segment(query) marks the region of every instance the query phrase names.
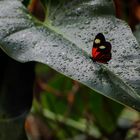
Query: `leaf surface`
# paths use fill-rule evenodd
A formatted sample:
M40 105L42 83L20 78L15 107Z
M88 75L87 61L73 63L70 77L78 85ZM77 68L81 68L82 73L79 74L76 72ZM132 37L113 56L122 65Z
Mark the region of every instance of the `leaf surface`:
M139 45L136 40L127 24L120 20L115 18L114 14L113 3L109 0L73 0L66 3L62 2L54 5L49 4L49 11L47 20L43 23L41 23L32 17L27 11L20 1L16 0L11 1L9 0L0 0L0 43L1 47L9 56L21 62L35 61L47 64L52 68L65 75L86 85L96 91L100 93L135 109L140 110L140 96L139 98L140 90L140 52ZM108 65L99 63L93 63L90 57L94 38L99 32L103 33L108 41L112 44L112 58Z

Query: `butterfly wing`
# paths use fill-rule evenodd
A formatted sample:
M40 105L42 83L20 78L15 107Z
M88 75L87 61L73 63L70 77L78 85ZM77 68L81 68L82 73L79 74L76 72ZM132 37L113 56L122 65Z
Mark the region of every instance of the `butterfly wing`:
M96 45L95 40L98 39L102 42L99 43L105 42L105 38L103 34L102 33L98 33L95 37L93 47Z
M108 64L106 63L109 61L110 61L112 56L111 53L105 54L100 53L96 58L95 61L102 63Z
M98 33L95 37L92 49L92 57L95 59L99 54L98 50L97 52L99 46L101 45L101 42L102 44L105 40L105 38L103 34L102 33Z
M93 46L92 49L92 58L95 63L96 61L102 63L107 63L111 58L111 49L112 47L110 43L108 42L106 42L104 35L102 33L98 33L100 34L97 34L94 40Z

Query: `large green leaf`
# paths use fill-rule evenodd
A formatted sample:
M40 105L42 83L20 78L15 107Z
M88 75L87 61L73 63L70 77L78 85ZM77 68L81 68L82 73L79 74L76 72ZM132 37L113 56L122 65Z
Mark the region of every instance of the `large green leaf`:
M140 99L139 95L140 87L140 60L139 62L140 54L140 50L137 42L130 29L125 22L115 18L113 7L113 3L109 0L72 0L69 2L62 4L57 4L53 5L49 4L49 15L45 23L41 23L31 17L20 1L16 0L10 1L12 0L0 0L0 43L1 47L8 55L17 60L22 62L33 61L43 62L59 72L64 74L84 84L102 94L120 102L138 110L140 110ZM99 32L103 33L108 41L110 41L112 45L112 60L107 64L93 63L90 57L94 36Z

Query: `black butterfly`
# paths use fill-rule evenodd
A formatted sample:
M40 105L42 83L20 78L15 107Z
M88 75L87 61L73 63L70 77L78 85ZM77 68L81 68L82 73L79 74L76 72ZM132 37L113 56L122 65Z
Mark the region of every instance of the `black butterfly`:
M94 62L98 62L107 64L107 63L111 58L112 54L111 56L111 49L112 47L109 41L108 43L105 39L104 35L102 33L98 33L95 38L94 41L92 49L92 57L91 57Z

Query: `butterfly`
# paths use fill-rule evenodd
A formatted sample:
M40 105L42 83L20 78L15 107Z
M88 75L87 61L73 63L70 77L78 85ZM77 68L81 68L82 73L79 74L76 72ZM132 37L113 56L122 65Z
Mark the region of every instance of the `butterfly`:
M92 55L91 60L92 58L93 62L98 62L106 64L108 64L108 61L110 61L112 56L111 53L111 49L112 47L110 42L107 42L103 34L102 33L98 33L95 37L92 49Z

